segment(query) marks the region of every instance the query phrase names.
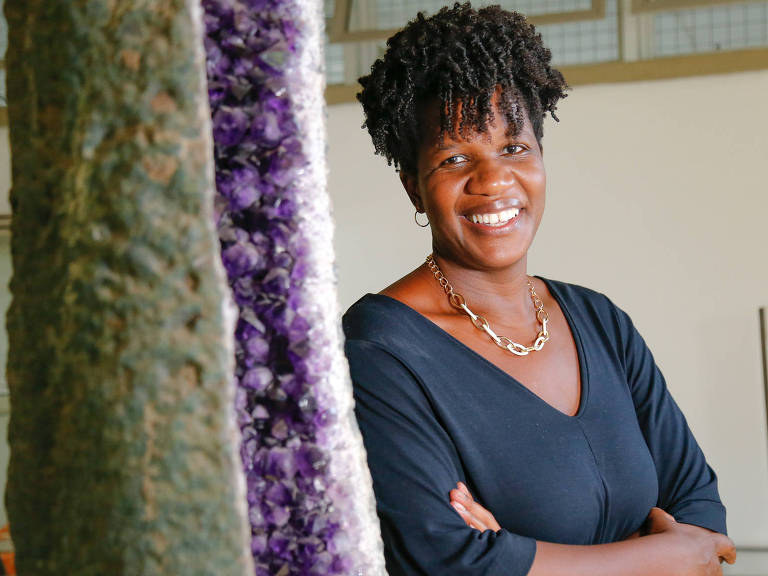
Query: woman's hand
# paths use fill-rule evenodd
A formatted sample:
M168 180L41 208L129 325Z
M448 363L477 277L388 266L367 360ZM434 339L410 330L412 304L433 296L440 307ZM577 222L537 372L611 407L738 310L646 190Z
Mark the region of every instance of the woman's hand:
M657 553L667 558L665 567L675 566L675 576L723 576L720 564L724 561L730 564L735 563L736 553L734 543L725 535L697 526L676 522L675 518L659 508L653 507L650 512L643 527L626 539L633 540L642 536L663 535L665 539L652 546L660 546ZM489 529L497 532L501 527L490 512L474 500L466 486L459 481L456 488L450 491L450 503L469 527L482 531ZM604 552L596 561L604 568L603 564L607 564L609 559ZM567 566L570 561L557 557L556 561ZM566 547L581 551L593 547ZM539 543L543 550L550 544ZM623 559L623 554L616 561Z
M465 522L469 526L482 532L489 529L495 532L501 529L499 524L491 513L478 503L474 501L468 489L462 482L457 482L457 488L450 491L450 503Z
M677 523L674 517L659 508L655 507L651 510L644 527L644 533L648 535L657 534L663 534L669 537L671 543L682 555L680 565L691 567L680 576L719 576L723 574L720 565L724 560L730 564L734 564L736 557L735 545L732 540L725 535L697 526L681 523Z

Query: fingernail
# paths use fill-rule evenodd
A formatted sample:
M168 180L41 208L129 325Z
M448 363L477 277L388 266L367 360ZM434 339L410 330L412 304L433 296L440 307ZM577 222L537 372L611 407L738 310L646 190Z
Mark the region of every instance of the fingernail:
M466 509L461 503L454 501L451 502L452 505L457 511L462 512L466 512Z

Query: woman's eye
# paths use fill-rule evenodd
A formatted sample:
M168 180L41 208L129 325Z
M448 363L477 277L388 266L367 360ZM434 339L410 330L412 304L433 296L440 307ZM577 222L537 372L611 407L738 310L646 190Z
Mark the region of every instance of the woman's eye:
M505 150L506 153L514 154L518 154L524 151L526 149L522 146L517 144L513 144L513 145L506 146L504 150Z
M462 155L455 155L445 159L440 163L443 165L454 165L459 164L465 161L466 157Z

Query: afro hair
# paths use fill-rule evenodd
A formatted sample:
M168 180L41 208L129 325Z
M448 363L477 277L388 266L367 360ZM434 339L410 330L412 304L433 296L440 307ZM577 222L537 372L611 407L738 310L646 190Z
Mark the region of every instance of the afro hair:
M372 65L370 74L359 79L362 90L357 96L365 112L364 128L368 129L376 151L402 171L415 173L418 147L420 143L423 106L438 103L440 108L440 139L446 133L465 136L471 128L485 133L489 121L493 122L492 96L500 88L498 107L512 133L516 133L524 120L522 106L527 114L539 144L543 136L544 116L548 111L557 122L555 112L557 101L566 96L567 85L561 73L550 66L551 51L543 45L541 34L519 13L492 6L476 10L468 3L457 3L451 8L445 7L428 18L421 12L401 30L388 39L386 53ZM458 101L461 105L459 125L454 127Z

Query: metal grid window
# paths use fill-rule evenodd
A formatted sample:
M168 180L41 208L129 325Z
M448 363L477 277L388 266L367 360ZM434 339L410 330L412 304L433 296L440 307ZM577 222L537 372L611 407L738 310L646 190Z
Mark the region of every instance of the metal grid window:
M335 0L324 0L324 14L326 19L332 18L334 14Z
M368 8L371 14L375 16L375 20L366 22L366 28L383 29L400 28L416 16L417 12L424 11L429 14L433 14L443 7L453 5L453 1L429 0L380 0L371 2L370 0L354 0L352 4L353 13L364 6ZM504 8L518 11L531 15L536 15L589 10L592 4L591 0L509 0L505 1L491 0L483 0L472 3L477 8L499 3Z
M345 79L344 74L344 44L330 44L326 35L325 53L326 81L329 84L339 84L344 83Z
M655 48L657 56L666 56L724 51L768 46L768 2L750 2L741 4L732 4L659 13L655 15L656 44Z
M569 23L553 24L537 27L542 35L545 45L549 47L553 55L553 65L591 64L619 60L619 53L617 0L609 0L606 4L606 13L604 18L600 20L588 20Z
M558 23L537 26L546 44L552 51L554 65L587 64L615 61L619 58L619 30L617 0L607 0L605 10L605 16L601 19ZM365 29L389 29L401 27L416 15L419 8L431 14L443 7L453 5L453 1L423 0L417 3L404 0L377 1L362 0L353 3L351 28L355 26ZM326 44L327 84L355 83L358 77L368 72L373 61L370 57L381 55L385 48L385 40L338 44ZM589 10L592 4L591 0L518 0L514 2L501 2L504 7L532 15ZM499 3L492 0L476 3L477 6ZM365 4L370 10L358 10Z

